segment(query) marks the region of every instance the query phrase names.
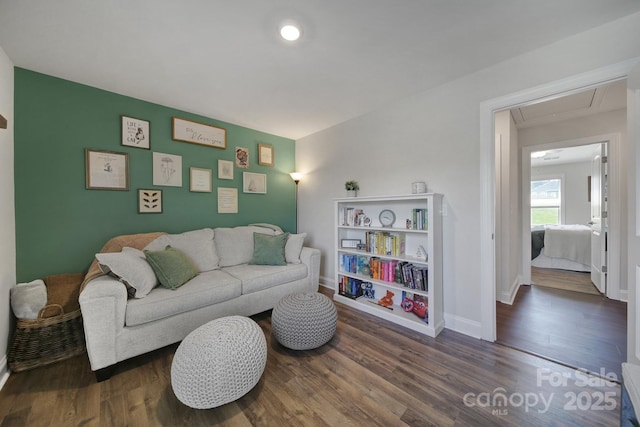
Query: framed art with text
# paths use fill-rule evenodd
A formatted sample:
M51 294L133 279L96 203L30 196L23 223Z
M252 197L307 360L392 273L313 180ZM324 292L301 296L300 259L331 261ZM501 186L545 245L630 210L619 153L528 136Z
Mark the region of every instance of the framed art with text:
M150 123L151 122L122 115L121 119L122 123L121 122L122 136L121 145L145 149L150 149Z
M198 144L221 149L226 149L226 129L206 124L195 122L190 120L173 117L172 128L173 126L173 140L191 143Z

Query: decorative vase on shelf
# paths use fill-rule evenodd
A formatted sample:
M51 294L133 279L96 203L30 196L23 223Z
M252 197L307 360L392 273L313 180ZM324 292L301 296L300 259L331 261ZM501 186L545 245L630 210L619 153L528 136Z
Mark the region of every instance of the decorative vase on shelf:
M357 197L357 190L346 190L347 196L348 197Z

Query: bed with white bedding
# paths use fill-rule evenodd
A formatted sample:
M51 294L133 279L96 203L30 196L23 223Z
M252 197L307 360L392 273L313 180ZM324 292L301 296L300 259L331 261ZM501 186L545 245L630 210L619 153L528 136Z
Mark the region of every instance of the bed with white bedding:
M559 269L586 272L590 272L591 256L591 231L590 227L583 225L550 225L541 230L532 230L532 258L531 265L535 267Z

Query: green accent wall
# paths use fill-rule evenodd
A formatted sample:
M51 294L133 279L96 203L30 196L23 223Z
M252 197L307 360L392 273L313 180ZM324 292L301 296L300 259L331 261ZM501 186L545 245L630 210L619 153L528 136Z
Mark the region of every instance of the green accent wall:
M52 274L86 271L94 256L109 239L118 235L157 231L174 233L206 227L227 227L258 222L276 223L286 231L296 231L295 185L288 174L295 169L295 146L293 140L261 132L23 69L15 68L15 193L17 257L17 281L24 282ZM90 190L85 189L85 148L129 153L130 191ZM172 140L172 116L221 127L227 129L227 146L226 150ZM152 152L159 152L182 156L182 187L153 186ZM150 150L121 145L121 115L150 121ZM155 188L163 190L163 214L138 214L138 188ZM234 161L236 146L248 148L249 152L249 169L234 167L234 180L218 180L217 159ZM189 167L209 168L213 170L213 193L189 192ZM238 188L238 214L217 214L217 187ZM246 194L242 192L242 176L244 171L267 174L267 194ZM274 146L274 167L258 165L257 144L268 144Z

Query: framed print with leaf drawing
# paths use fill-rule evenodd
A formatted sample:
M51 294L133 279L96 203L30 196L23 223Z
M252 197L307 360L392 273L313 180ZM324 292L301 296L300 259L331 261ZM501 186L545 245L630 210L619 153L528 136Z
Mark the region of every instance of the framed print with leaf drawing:
M138 213L162 213L163 209L162 200L162 190L152 189L138 189Z

